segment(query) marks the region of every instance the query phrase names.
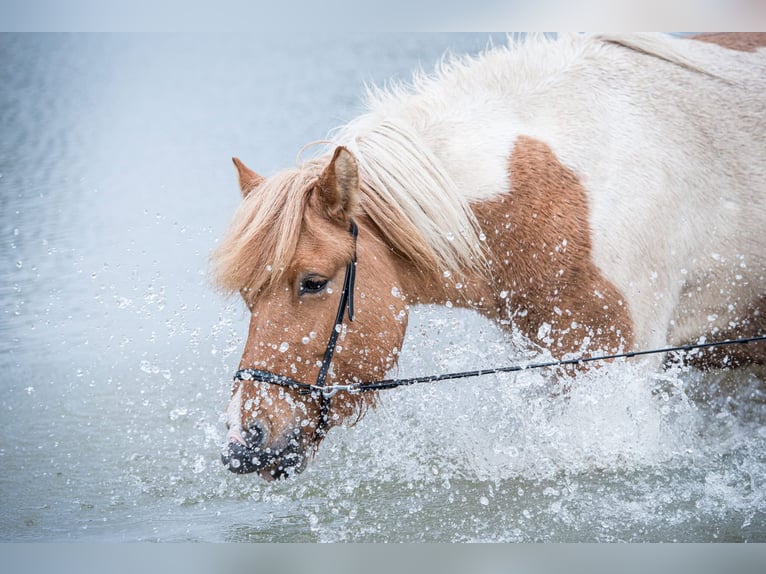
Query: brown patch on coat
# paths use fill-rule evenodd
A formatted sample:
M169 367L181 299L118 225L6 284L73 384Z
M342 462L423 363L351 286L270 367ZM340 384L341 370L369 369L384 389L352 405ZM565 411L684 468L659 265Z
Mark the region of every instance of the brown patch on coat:
M720 32L716 33L707 33L695 35L688 38L692 39L716 44L725 48L739 51L754 52L760 47L766 46L766 33L758 32L736 33L728 32Z
M582 353L585 341L588 350L609 352L631 347L633 342L632 322L629 310L622 294L602 274L593 261L587 194L576 175L560 163L550 148L544 143L527 136L519 136L509 160L511 188L508 194L474 206L474 210L487 238L492 258L493 280L496 293L506 291L508 296L496 298L497 314L509 316L533 340L548 348L558 357L566 353ZM551 326L546 334L545 323Z

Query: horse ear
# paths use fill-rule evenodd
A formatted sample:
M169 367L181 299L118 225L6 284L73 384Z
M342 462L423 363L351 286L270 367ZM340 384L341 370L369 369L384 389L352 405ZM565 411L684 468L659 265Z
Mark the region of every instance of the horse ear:
M263 177L257 174L249 168L237 157L233 157L232 160L238 172L239 183L243 198L247 196L251 191L257 187L264 181Z
M321 174L316 187L319 200L330 217L344 222L350 219L355 211L358 203L359 189L359 181L358 164L352 153L344 147L338 146L335 151L328 165Z

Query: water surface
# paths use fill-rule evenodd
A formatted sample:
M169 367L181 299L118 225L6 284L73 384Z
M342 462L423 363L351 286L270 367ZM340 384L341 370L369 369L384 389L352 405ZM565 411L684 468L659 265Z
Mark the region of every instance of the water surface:
M420 65L429 70L446 49L473 54L487 45L487 35L268 36L259 33L247 36L209 35L1 35L0 45L0 541L616 541L766 541L766 417L762 380L752 373L702 378L683 369L653 378L630 364L579 379L566 397L543 372L391 391L357 427L333 430L314 463L298 479L271 484L227 472L218 460L223 431L221 417L247 328L244 306L213 291L207 259L240 199L229 158L236 154L265 175L294 163L299 149L360 112L363 83L405 78ZM413 316L399 372L402 376L507 363L514 355L514 342L486 321L463 311L421 308Z

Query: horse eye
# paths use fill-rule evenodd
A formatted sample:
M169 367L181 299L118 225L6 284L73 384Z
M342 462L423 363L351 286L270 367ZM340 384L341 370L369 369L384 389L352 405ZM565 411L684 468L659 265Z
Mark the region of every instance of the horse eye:
M313 276L311 276L303 279L300 284L299 293L301 295L318 293L324 290L328 284L328 280Z

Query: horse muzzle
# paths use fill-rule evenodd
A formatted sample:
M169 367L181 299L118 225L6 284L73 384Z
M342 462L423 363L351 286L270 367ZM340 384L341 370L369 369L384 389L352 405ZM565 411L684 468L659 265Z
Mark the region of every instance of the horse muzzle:
M307 461L305 450L302 446L299 436L291 437L276 444L270 445L266 444L267 433L259 424L255 424L238 436L230 433L228 440L221 453L221 459L224 465L231 471L238 474L244 474L257 472L266 480L272 480L289 477L299 473L305 468Z

